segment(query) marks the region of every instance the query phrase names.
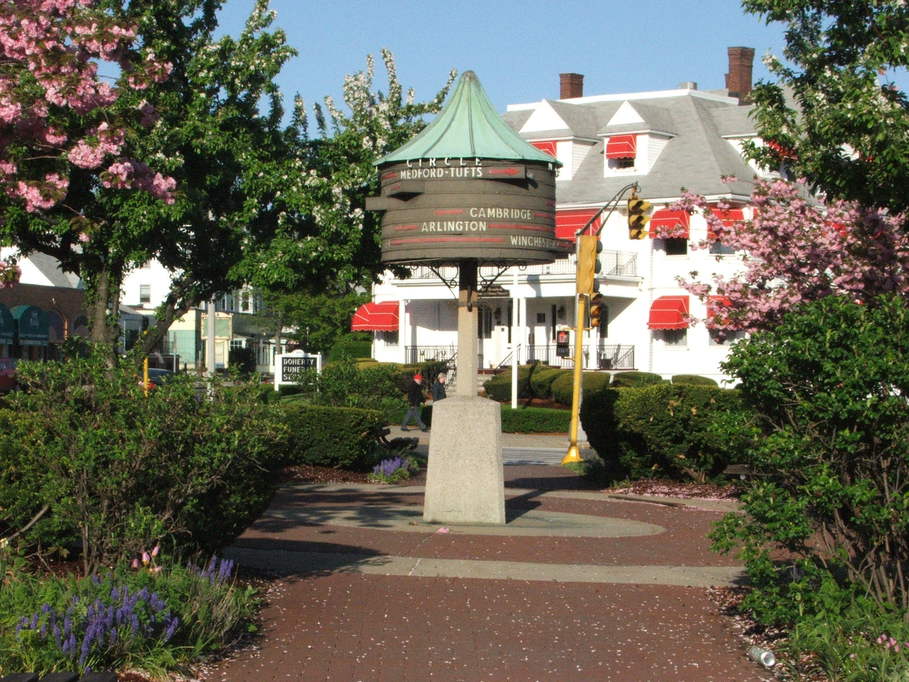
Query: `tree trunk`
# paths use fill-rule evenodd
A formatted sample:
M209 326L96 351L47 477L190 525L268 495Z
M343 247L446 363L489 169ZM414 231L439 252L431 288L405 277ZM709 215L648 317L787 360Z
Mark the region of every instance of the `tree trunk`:
M89 320L90 334L89 338L92 343L110 348L111 363L116 355L116 347L119 335L119 306L122 278L122 271L116 271L106 264L86 278L88 284L87 299L87 312Z

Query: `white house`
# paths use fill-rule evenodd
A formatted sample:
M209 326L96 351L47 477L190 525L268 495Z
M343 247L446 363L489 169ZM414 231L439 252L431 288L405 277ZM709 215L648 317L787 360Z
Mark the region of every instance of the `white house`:
M584 333L586 369L636 369L664 375L695 374L725 380L720 368L731 341L716 341L702 323L690 327L689 319L706 317L706 305L680 287L677 278L695 271L706 281L712 273L729 274L739 267L741 258L717 245L708 250L690 248L708 236L703 216L668 211L685 188L734 207L728 218L748 217L752 179L763 172L743 159L742 142L756 137L749 106L743 103L751 89L752 48L731 47L725 90L705 92L690 82L671 90L607 95L583 96L581 74L562 74L560 99L509 105L503 119L526 140L562 161L556 188L556 235L568 240L623 187L636 181L640 196L653 204L651 226L687 224L687 237L630 239L624 204L605 220L601 233L601 270L597 279L606 306L599 327ZM480 309L479 367L488 368L510 363L513 352L521 363L536 359L568 367L572 360L556 355L556 333L575 326L575 255L548 265L481 269L481 277L489 287ZM351 328L374 330L373 356L380 361L409 362L451 357L456 349L456 269L417 267L406 280L388 273L373 289L373 301L356 313Z

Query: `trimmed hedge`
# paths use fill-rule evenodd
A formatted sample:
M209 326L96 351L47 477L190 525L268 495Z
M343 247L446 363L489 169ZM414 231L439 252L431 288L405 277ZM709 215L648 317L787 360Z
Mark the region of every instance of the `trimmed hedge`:
M370 358L372 353L372 340L348 339L338 340L328 353L328 362L338 361L347 358L357 359L360 358Z
M495 376L483 384L484 389L488 397L499 402L506 402L511 400L511 368ZM518 370L518 399L525 399L533 397L530 381L532 375L538 367L542 367L537 363L527 365L519 365Z
M618 372L613 375L612 381L612 385L618 387L635 387L663 383L664 381L661 376L649 372L633 371Z
M298 402L282 402L280 406L285 422L291 431L284 459L286 464L303 464L350 469L365 468L371 465L369 456L384 424L382 411L356 408L309 405Z
M676 385L686 384L687 385L698 385L718 387L717 382L710 378L697 375L683 374L675 375L671 378L671 382Z
M573 371L567 371L552 382L551 387L551 393L552 399L559 403L570 406L572 402L573 382ZM582 372L582 382L583 401L593 394L606 390L610 383L610 374L601 372Z
M562 369L543 366L532 373L530 379L530 385L533 396L537 398L547 399L552 397L551 388L552 383L560 376L566 372L570 374L572 371Z
M590 443L604 461L609 472L615 478L637 478L664 477L701 482L719 474L739 454L743 444L723 437L717 425L728 419L747 419L747 413L738 391L710 387L663 383L639 388L613 388L588 396L582 404L581 420Z
M514 410L509 406L503 404L501 414L502 433L565 433L569 430L571 411L546 408L525 407Z

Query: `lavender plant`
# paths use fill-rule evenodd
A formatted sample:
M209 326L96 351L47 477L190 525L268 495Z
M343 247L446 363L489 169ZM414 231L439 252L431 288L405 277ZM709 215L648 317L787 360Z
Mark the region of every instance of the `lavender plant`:
M398 456L384 459L375 466L372 473L368 477L371 482L380 483L395 483L410 478L419 468L419 464L415 458L407 456Z

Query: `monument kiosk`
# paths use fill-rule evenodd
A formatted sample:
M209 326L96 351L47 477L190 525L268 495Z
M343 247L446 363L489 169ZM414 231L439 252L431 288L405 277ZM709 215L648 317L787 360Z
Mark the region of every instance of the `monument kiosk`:
M500 404L476 395L478 319L477 308L480 293L496 280L478 281L479 266L497 266L500 273L512 265L553 262L573 247L555 239L555 170L559 162L521 139L495 112L473 71L464 72L441 114L416 137L378 162L382 194L367 201L367 209L384 211L382 223L382 261L389 264L456 265L458 269L458 349L456 359L457 380L454 395L434 405L423 518L430 523L505 524Z

